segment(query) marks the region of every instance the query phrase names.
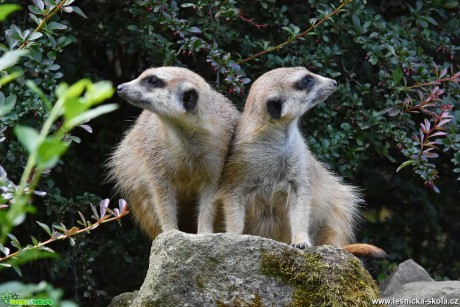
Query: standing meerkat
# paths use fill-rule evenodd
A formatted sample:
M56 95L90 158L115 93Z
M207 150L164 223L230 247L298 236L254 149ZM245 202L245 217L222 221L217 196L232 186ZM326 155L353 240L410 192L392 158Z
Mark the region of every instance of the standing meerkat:
M222 177L218 197L223 206L227 232L239 234L251 234L274 239L301 248L310 246L327 244L343 248L354 239L354 227L358 218L358 206L361 201L356 188L343 183L314 158L301 135L298 126L299 119L308 110L325 99L336 90L336 81L312 73L301 67L275 69L264 74L255 81L250 90L243 113L237 124L234 137ZM348 250L355 254L362 252L367 256L369 245L348 245ZM385 252L375 247L372 251L377 252ZM376 253L374 258L380 258Z
M213 233L214 207L213 202L229 145L239 113L229 100L215 91L211 87L203 78L187 69L176 67L149 68L136 79L117 86L118 95L133 105L144 109L136 122L127 133L110 158L108 165L110 169L109 177L116 182L116 186L127 199L131 206L134 218L152 240L161 232L177 229L189 232ZM198 215L197 226L190 227L190 219L194 218Z

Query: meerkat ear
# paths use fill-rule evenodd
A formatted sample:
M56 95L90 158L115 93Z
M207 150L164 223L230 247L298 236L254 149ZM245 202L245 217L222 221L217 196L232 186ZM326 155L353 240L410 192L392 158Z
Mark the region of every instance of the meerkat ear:
M187 112L194 112L195 109L198 102L198 94L196 90L192 89L182 92L182 98L181 96L182 102L184 107Z
M279 119L281 116L282 111L282 107L283 101L279 99L268 99L266 103L267 107L267 111L272 118L275 119Z

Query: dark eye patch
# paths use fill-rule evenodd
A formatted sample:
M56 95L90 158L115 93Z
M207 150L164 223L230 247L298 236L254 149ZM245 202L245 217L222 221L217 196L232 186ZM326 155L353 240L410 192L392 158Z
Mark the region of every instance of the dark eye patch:
M271 99L266 102L267 110L267 111L271 117L271 118L275 119L279 119L281 117L282 107L283 101L280 99Z
M188 90L187 90L182 93L182 101L184 108L187 112L192 112L192 113L196 110L196 106L198 102L198 94L196 90L192 89Z
M146 77L144 80L145 84L150 87L161 88L159 87L164 87L164 82L156 76L154 75L153 75Z
M295 88L299 90L308 90L312 88L315 83L315 81L313 77L309 75L305 76L301 79L295 84Z

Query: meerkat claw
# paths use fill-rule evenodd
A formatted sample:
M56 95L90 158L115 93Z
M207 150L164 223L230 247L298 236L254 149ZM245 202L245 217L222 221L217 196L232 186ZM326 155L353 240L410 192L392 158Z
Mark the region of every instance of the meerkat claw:
M297 243L292 243L291 246L292 246L299 249L304 249L308 247L312 247L310 246L312 245L307 242L299 242Z

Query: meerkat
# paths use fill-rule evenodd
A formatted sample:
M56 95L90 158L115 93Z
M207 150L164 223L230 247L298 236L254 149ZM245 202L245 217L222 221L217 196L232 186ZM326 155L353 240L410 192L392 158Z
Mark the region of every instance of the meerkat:
M223 207L227 232L239 234L250 234L270 238L287 243L299 248L326 244L347 249L355 254L377 258L385 257L382 249L365 244L348 244L354 240L354 228L359 216L358 208L361 200L357 189L344 183L324 167L311 153L302 136L298 127L298 121L305 112L324 100L337 89L336 81L312 73L301 67L294 68L281 68L270 71L258 78L251 87L242 115L238 121L229 154L222 177L218 195L218 199Z
M135 219L152 240L161 232L178 229L186 232L213 233L214 207L213 202L229 145L239 113L229 100L217 92L201 77L188 69L176 67L160 67L146 70L138 78L117 87L118 95L134 106L144 109L135 123L128 131L109 159L109 177L116 182L116 187L127 199ZM196 225L189 226L192 217L196 222L196 215L198 216Z

